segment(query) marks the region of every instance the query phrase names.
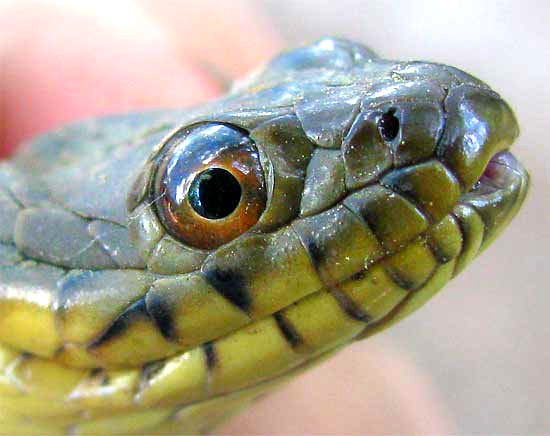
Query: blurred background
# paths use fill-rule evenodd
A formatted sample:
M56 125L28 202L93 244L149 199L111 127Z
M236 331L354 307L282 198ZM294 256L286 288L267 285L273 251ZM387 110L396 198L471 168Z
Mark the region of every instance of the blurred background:
M205 14L199 1L120 0L116 2L22 1L0 1L0 53L5 46L1 67L0 143L11 144L70 119L115 110L168 104L179 99L174 86L182 85L185 91L208 88L166 76L172 65L158 63L153 55L167 27L180 37L181 55L213 53L222 58L221 69L240 75L281 46L295 46L325 35L343 36L366 43L386 58L417 59L448 63L476 75L502 94L516 111L523 131L514 152L532 174L532 188L523 210L500 239L420 311L384 333L354 345L231 421L224 431L236 434L260 433L297 434L359 434L392 433L519 434L550 433L550 375L550 328L548 318L550 303L550 268L547 261L550 248L550 147L548 141L550 122L550 2L537 0L464 1L296 0L220 1ZM62 74L76 57L68 22L57 20L57 9L70 5L95 18L77 26L81 39L100 41L100 46L117 46L104 28L93 23L99 19L125 41L134 39L130 61L121 53L87 49L87 66L78 58L77 67L67 77ZM100 92L98 75L105 66L118 68L112 92ZM56 92L73 97L64 114L56 114L50 100ZM133 86L145 88L150 83L152 91L147 99L129 100L123 89ZM208 92L178 100L193 103L207 99L218 92L213 85ZM158 27L148 34L147 17L156 15ZM133 65L131 59L140 61L132 80L123 79ZM264 31L276 42L264 44L258 35ZM54 59L59 68L43 67L44 58ZM29 47L44 45L44 50L21 50L21 40ZM239 45L230 38L234 34L246 35ZM177 7L185 14L162 13ZM58 59L51 46L64 50ZM148 37L149 44L143 44L141 32ZM243 10L255 10L243 19ZM27 26L12 25L19 19ZM34 107L40 115L29 116Z

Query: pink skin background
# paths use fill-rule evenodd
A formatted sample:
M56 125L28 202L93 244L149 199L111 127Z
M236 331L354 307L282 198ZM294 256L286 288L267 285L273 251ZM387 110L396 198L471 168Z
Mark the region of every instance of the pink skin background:
M268 21L246 2L192 1L179 2L129 1L114 2L24 1L0 2L0 63L0 156L8 156L22 142L65 122L89 116L149 107L179 107L193 105L215 97L223 91L217 78L219 72L229 79L241 77L278 51L284 45ZM442 434L453 432L455 427L430 378L419 369L408 355L379 340L355 344L337 356L267 397L229 422L222 431L232 434L369 434L392 433Z

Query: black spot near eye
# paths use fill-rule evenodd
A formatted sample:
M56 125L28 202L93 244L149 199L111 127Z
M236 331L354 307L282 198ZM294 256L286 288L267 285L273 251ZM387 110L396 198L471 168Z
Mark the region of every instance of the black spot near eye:
M190 204L197 213L208 219L221 219L226 217L232 213L237 207L241 199L242 189L237 179L227 170L220 168L211 168L198 175L192 183L188 194Z
M396 110L393 108L390 109L381 116L378 121L378 128L383 139L387 142L393 141L397 136L399 132L400 125L399 120L395 115Z

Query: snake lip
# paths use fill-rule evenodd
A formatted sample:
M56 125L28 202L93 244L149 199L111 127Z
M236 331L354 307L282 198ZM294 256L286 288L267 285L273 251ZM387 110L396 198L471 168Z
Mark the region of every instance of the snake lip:
M526 197L529 185L529 176L526 170L510 152L503 151L494 155L490 160L481 176L472 189L461 196L459 204L473 209L484 223L483 233L483 241L480 250L488 246L517 213Z
M474 185L471 190L464 194L462 199L467 200L473 197L481 197L504 191L514 191L528 182L528 173L511 152L507 151L501 151L493 156L489 161L482 175Z

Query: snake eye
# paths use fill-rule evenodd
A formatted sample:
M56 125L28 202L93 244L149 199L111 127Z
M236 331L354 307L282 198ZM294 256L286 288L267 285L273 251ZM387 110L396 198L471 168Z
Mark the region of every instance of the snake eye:
M267 197L263 171L255 145L244 130L227 124L213 123L203 123L191 127L174 135L161 154L154 183L154 201L158 215L167 232L180 241L190 246L202 249L212 249L228 242L243 233L255 224L266 207Z
M395 115L395 110L393 108L382 114L378 120L378 128L381 135L384 141L389 142L393 141L397 136L399 132L400 126L399 119Z

